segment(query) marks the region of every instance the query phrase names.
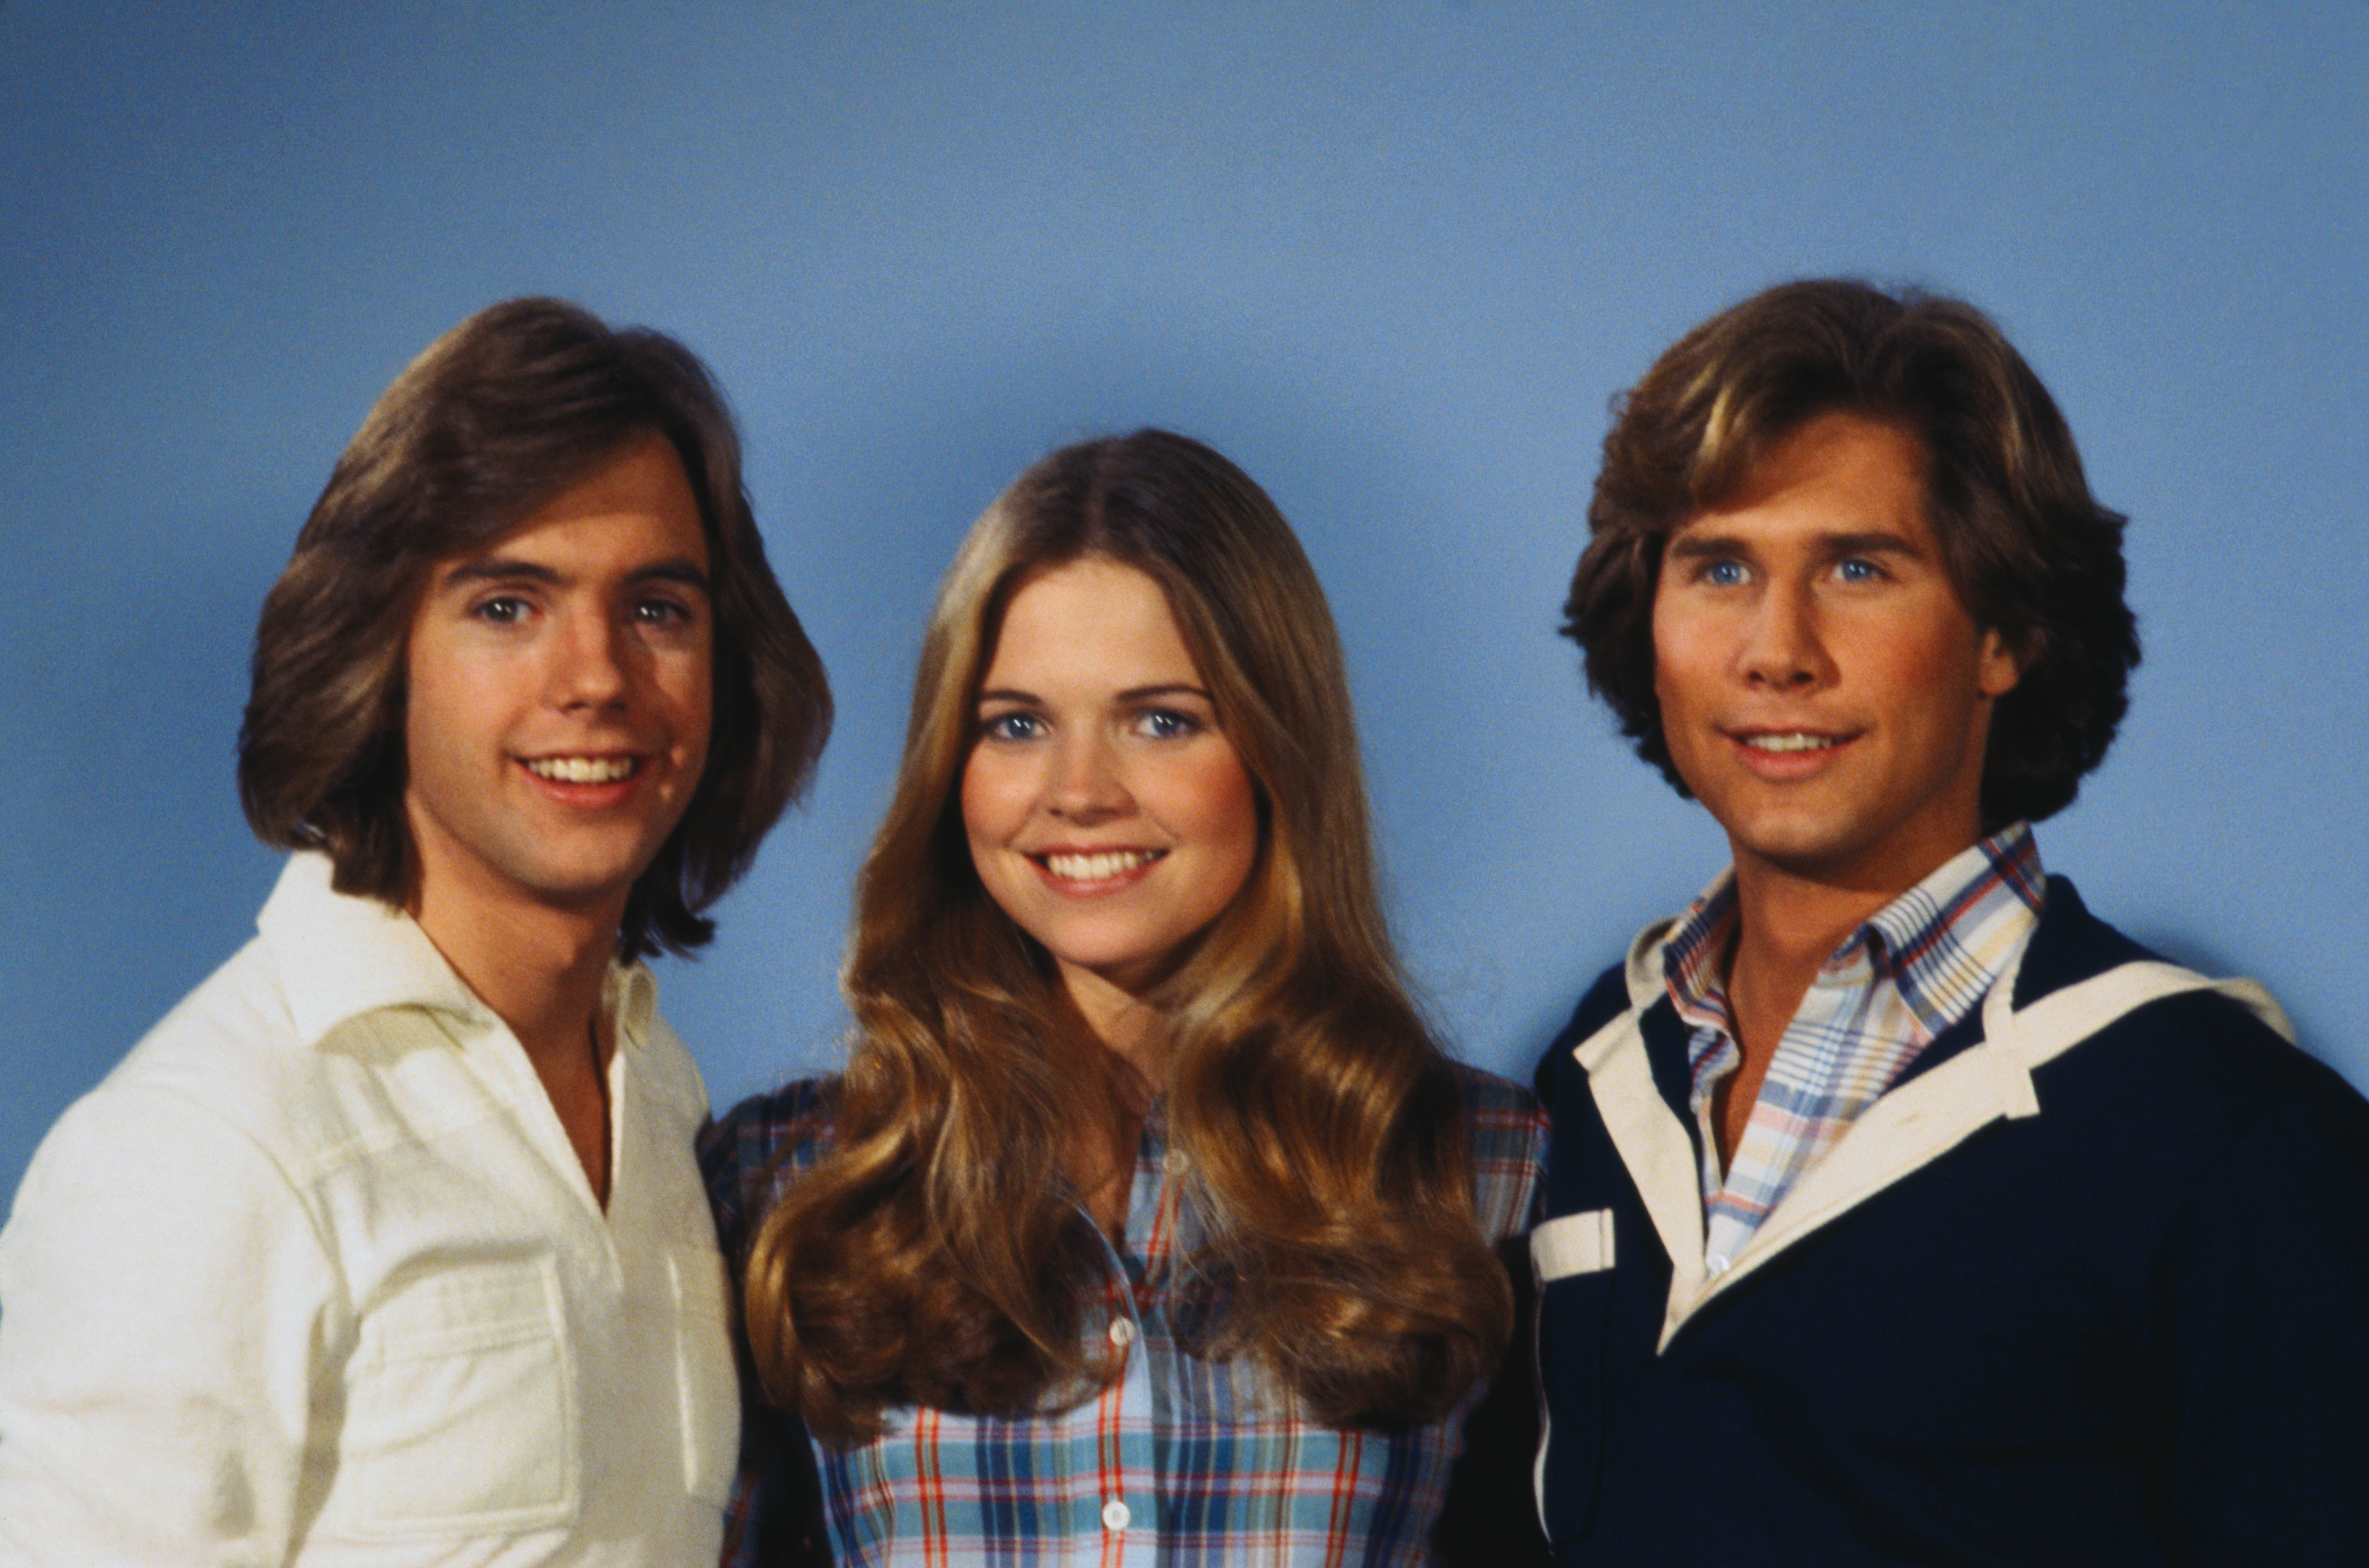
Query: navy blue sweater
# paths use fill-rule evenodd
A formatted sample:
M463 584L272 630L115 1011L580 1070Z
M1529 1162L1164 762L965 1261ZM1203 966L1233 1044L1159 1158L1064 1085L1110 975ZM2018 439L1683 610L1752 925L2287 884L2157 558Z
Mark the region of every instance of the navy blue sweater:
M1592 989L1539 1070L1555 1124L1548 1185L1550 1216L1610 1210L1615 1265L1550 1281L1540 1300L1539 1364L1550 1415L1542 1500L1559 1560L1570 1563L1937 1564L2369 1563L2369 1104L2226 997L2203 992L2149 1002L2035 1070L2039 1114L1991 1121L1705 1299L1659 1351L1672 1267L1573 1049L1631 1005L1617 968ZM2016 1006L2146 953L2087 911L2059 877L2016 981ZM1688 1131L1686 1030L1665 996L1639 1016L1654 1090ZM1934 1070L1981 1038L1980 1010L1923 1052L1906 1082Z

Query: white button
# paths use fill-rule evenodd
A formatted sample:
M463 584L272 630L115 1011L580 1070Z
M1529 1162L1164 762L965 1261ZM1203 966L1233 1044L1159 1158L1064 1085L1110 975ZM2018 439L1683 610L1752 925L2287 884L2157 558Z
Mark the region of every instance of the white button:
M1102 1510L1102 1522L1106 1528L1113 1531L1124 1531L1131 1521L1130 1510L1123 1501L1114 1499L1106 1502Z
M1707 1259L1707 1269L1711 1276L1716 1276L1723 1275L1730 1266L1731 1261L1726 1255L1713 1254Z
M1110 1322L1107 1336L1116 1346L1124 1349L1131 1344L1137 1335L1132 1320L1125 1317L1116 1317Z

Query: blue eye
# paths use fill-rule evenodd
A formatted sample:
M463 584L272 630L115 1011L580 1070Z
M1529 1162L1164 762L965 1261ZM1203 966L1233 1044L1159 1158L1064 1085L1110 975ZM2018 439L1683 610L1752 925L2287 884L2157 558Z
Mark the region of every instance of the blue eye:
M981 722L980 732L984 738L1000 741L1021 741L1037 738L1043 732L1042 723L1036 715L1021 711L1010 711L990 716Z
M1876 563L1864 558L1853 557L1841 560L1837 567L1837 575L1846 583L1861 583L1878 580L1883 576L1883 569Z
M1203 726L1193 715L1172 709L1150 709L1139 717L1136 727L1145 737L1157 739L1180 738L1198 732Z
M1715 587L1731 587L1743 585L1747 577L1743 563L1731 559L1708 561L1700 570L1700 577L1705 582Z
M637 601L632 608L632 617L636 623L657 626L674 627L687 626L696 620L692 611L685 605L671 600L657 598Z
M511 595L491 597L478 604L471 612L474 616L498 625L512 625L525 617L530 608L525 599Z

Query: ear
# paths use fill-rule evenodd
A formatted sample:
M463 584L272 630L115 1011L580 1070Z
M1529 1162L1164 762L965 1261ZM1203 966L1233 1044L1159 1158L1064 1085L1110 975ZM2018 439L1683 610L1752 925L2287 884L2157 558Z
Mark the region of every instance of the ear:
M1978 691L1983 697L1995 700L2014 690L2030 660L2031 649L2011 641L1997 629L1986 627L1982 630L1977 669Z

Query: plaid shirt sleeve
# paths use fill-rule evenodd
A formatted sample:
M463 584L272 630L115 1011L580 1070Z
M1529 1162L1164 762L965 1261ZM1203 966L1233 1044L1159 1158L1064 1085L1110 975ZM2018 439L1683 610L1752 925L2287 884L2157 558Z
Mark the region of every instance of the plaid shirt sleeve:
M818 1477L804 1423L767 1399L750 1359L746 1333L735 1328L742 1392L741 1445L738 1473L727 1507L721 1562L725 1568L825 1568L830 1561ZM745 1260L755 1223L790 1180L818 1159L829 1144L829 1082L807 1080L753 1097L703 1130L698 1151L721 1242L737 1284L745 1278Z
M1471 1068L1459 1068L1466 1099L1477 1211L1484 1235L1494 1242L1526 1235L1537 1219L1543 1194L1542 1172L1549 1130L1548 1119L1533 1094L1505 1080Z

